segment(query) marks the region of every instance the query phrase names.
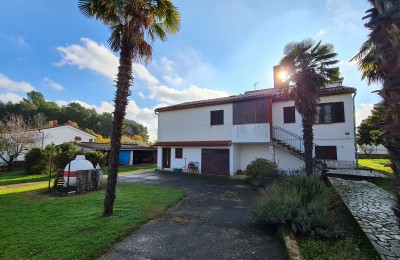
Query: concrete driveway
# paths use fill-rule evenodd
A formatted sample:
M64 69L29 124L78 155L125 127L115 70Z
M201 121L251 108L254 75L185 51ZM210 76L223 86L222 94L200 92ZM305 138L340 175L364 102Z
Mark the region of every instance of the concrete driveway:
M133 233L116 246L101 259L285 259L285 254L280 240L277 236L276 230L272 227L258 223L252 212L252 206L256 197L256 193L252 186L245 181L178 173L169 173L159 172L119 176L119 181L134 183L152 184L179 188L185 191L188 197L172 207L160 218L152 220Z

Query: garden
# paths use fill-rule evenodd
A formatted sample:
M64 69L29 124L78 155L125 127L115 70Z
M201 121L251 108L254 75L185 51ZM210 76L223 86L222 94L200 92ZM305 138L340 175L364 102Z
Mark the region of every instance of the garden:
M264 222L271 224L288 226L294 234L302 255L306 259L380 259L376 252L334 189L318 176L308 176L303 173L283 173L279 171L276 164L267 160L258 158L249 164L246 169L246 174L259 188L260 194L254 210L255 214Z

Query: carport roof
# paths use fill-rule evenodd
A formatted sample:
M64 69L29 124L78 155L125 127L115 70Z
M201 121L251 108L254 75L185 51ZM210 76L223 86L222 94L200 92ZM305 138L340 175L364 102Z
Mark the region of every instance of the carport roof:
M231 140L215 140L213 141L162 141L158 142L153 146L161 146L172 147L170 146L179 147L198 147L217 146L230 146L232 142Z

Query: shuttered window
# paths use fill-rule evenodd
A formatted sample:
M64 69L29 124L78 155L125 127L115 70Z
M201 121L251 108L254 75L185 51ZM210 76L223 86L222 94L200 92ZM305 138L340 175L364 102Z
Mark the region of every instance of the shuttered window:
M210 114L211 121L210 124L213 125L223 125L224 123L224 110L214 110L216 111L211 111Z
M295 123L295 107L293 106L289 107L285 107L283 108L284 116L284 123Z
M314 121L315 124L323 124L340 123L345 122L344 107L344 103L342 102L336 102L332 103L324 103L320 104L317 106Z
M258 100L250 100L237 102L233 103L233 125L243 124L264 123L268 123L268 99L260 99Z

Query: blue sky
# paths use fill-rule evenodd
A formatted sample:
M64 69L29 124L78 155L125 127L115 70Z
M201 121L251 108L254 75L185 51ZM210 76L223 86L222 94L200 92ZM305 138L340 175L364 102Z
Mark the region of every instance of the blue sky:
M153 111L155 107L187 101L237 94L254 89L254 83L259 82L256 89L271 88L273 83L272 68L282 58L284 46L289 42L311 38L334 44L345 85L357 88L356 106L358 122L369 114L373 104L379 102L379 97L371 92L380 87L376 85L369 86L361 80L355 64L349 62L369 35L361 19L369 6L367 0L286 0L276 1L254 0L175 0L175 4L181 12L182 26L178 34L170 36L166 42L156 41L153 45L153 60L148 65L135 63L133 67L135 79L127 113L127 117L147 126L152 140L156 139L157 118ZM118 53L111 52L107 44L109 30L98 21L85 18L78 10L76 1L54 0L3 0L0 12L0 100L17 102L26 96L26 92L33 90L42 92L47 100L56 102L61 105L76 101L87 107L95 108L98 112L113 111L114 80L118 65Z

